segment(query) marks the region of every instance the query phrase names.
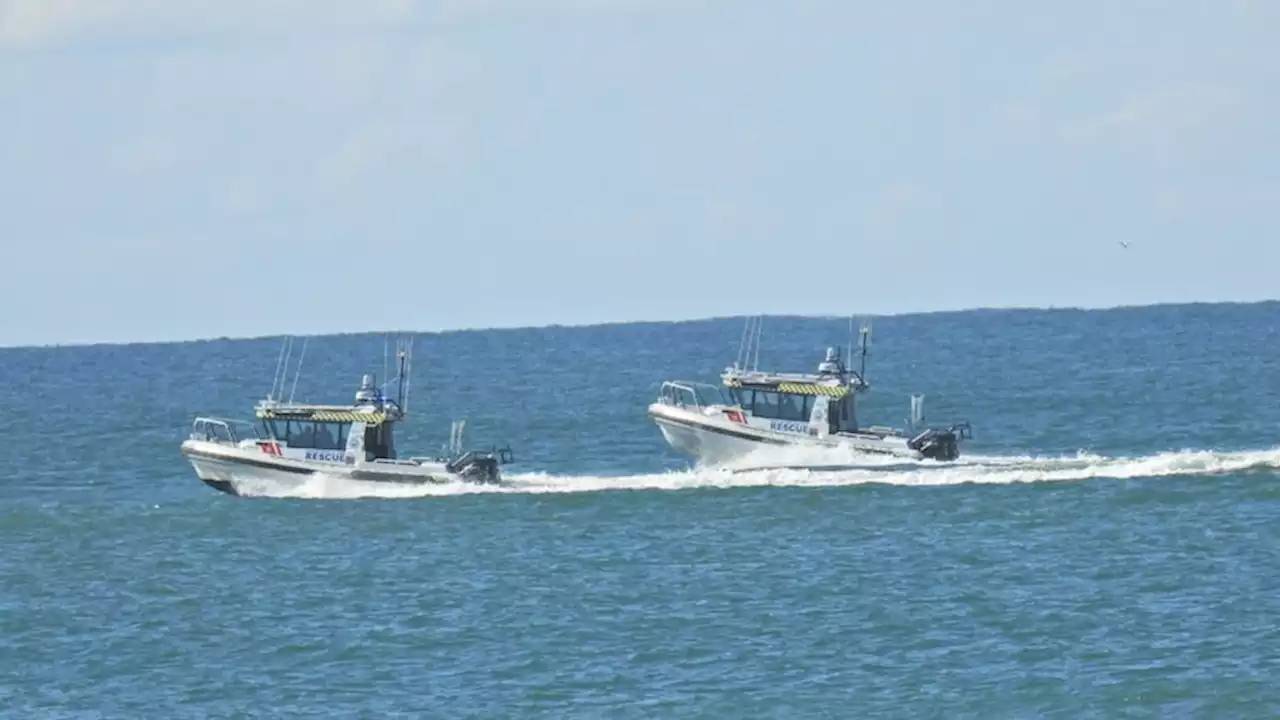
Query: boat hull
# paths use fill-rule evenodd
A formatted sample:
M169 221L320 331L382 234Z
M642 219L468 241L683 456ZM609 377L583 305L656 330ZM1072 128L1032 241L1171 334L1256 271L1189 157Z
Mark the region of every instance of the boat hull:
M909 447L906 439L901 437L849 436L843 435L825 438L767 431L661 404L655 404L649 407L649 414L670 446L674 449L707 464L722 464L737 460L768 447L807 447L848 451L869 456L887 456L918 460L925 457L922 453Z
M207 485L221 492L236 496L245 495L286 493L299 488L312 479L315 473L313 469L299 469L262 463L255 463L247 459L214 456L197 451L193 452L184 446L183 451L199 479Z
M733 461L765 447L778 447L790 444L786 442L745 433L738 433L729 428L723 428L711 423L703 423L651 413L652 418L668 444L677 451L695 458L707 464L719 464Z
M218 491L237 496L276 495L298 490L319 475L358 481L404 485L444 484L455 482L481 482L474 479L448 472L441 468L435 469L418 465L394 465L386 467L354 466L299 461L268 456L258 451L228 446L222 444L188 440L180 448L201 481Z

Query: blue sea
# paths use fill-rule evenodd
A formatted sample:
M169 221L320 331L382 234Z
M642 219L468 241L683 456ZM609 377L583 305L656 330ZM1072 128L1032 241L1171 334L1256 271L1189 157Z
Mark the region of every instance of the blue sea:
M510 486L389 490L321 478L297 491L240 499L201 484L177 450L196 414L246 416L271 387L281 338L0 350L0 430L6 458L0 473L0 715L13 718L402 717L1276 718L1280 705L1280 303L1165 306L1104 310L992 310L874 318L863 423L901 424L919 392L931 423L970 420L975 433L959 463L897 463L821 471L791 467L703 468L670 451L644 413L665 378L712 382L738 352L743 319L416 334L409 421L397 441L401 451L436 452L447 440L451 420L466 418L471 445L511 444ZM309 337L295 394L300 400L348 402L364 373L383 371L383 334ZM759 365L805 372L848 337L848 318L766 317Z

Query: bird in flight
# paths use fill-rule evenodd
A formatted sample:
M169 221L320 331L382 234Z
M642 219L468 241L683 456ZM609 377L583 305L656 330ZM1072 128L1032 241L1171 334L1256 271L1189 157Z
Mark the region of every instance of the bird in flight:
M1118 241L1120 246L1123 248L1128 248L1129 246L1129 242L1124 240L1120 240L1122 241Z

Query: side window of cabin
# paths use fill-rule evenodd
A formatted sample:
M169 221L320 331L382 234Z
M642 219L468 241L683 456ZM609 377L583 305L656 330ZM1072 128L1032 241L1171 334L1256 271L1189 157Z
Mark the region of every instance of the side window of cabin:
M345 444L340 444L339 441L343 436L342 430L345 426L334 423L315 423L315 435L314 446L316 449L331 450L337 450L345 448Z
M753 395L752 414L756 417L768 419L778 419L780 408L779 397L777 393L759 390L754 390Z
M789 395L781 395L778 418L776 419L799 422L808 422L813 402L813 396Z
M287 420L286 425L286 436L285 440L289 447L309 449L315 448L316 438L316 424L309 421Z

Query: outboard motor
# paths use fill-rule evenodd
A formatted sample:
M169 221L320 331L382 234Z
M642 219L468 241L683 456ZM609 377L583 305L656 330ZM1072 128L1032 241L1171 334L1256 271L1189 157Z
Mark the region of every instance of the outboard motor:
M499 461L493 455L468 452L451 461L447 465L448 470L470 481L485 484L495 484L500 482Z
M924 430L907 442L909 447L920 452L925 458L941 461L950 461L959 458L959 445L957 435L954 431L935 429Z

